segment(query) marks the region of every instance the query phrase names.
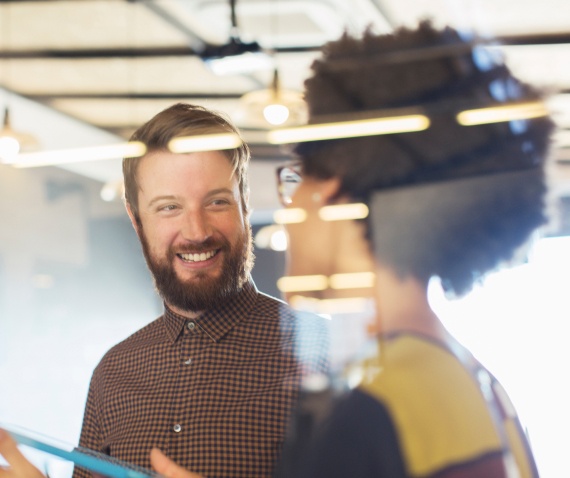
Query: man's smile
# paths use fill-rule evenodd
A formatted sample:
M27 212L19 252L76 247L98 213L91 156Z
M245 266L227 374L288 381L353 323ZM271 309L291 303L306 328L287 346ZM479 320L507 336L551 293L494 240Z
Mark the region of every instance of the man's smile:
M198 253L183 253L177 254L177 256L186 262L201 262L206 261L210 259L220 252L220 248L215 250Z

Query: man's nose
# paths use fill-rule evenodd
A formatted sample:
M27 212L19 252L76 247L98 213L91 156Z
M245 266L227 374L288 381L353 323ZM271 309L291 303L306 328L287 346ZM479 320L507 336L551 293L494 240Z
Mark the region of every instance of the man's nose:
M184 214L183 223L181 229L181 234L185 240L199 243L203 242L212 235L212 229L209 223L207 215L203 210L189 210Z

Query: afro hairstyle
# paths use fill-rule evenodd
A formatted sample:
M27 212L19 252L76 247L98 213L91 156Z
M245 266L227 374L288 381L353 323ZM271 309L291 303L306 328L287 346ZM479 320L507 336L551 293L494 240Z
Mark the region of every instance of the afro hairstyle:
M543 101L544 93L516 79L494 50L486 48L485 41L474 38L468 39L452 28L436 29L426 20L415 29L402 28L389 35L376 35L367 30L359 39L345 33L339 40L325 44L321 57L312 64L312 75L305 83L305 96L309 109L309 123L319 123L331 118L350 118L386 111L418 111L430 117L430 126L424 131L300 143L293 150L303 163L303 174L324 179L337 176L340 180L339 194L370 204L373 194L397 188L411 190L415 187L471 178L499 177L480 189L486 197L462 202L464 209L456 208L454 214L465 219L460 228L452 227L453 217L444 218L436 203L406 201L407 207L419 209L408 217L428 218L403 228L403 216L392 215L393 246L374 251L401 275L412 275L424 281L438 275L447 291L460 295L470 290L474 280L510 258L536 228L546 221L544 210L545 185L543 168L548 151L553 124L548 116L464 127L455 118L459 111L511 103ZM422 254L401 254L402 238L410 234L415 240L415 246ZM427 230L437 234L430 247L418 248L420 239ZM531 171L513 181L511 175L521 171ZM466 188L464 194L477 194L477 188ZM367 221L374 221L373 211Z

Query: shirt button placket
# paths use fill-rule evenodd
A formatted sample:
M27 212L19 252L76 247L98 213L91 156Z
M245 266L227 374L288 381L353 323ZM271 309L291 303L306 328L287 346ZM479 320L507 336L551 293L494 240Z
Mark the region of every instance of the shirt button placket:
M186 323L186 326L189 332L194 332L196 327L196 323L192 321L190 321ZM184 360L183 361L184 365L188 365L187 366L192 364L192 358L188 358Z

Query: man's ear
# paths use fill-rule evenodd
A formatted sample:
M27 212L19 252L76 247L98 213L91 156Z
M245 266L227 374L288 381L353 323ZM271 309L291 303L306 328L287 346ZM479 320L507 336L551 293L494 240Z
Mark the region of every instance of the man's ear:
M135 216L129 203L125 201L125 205L127 213L138 237L139 237L140 240L140 231L139 222Z
M244 196L240 195L240 201L241 209L245 216L247 220L249 220L251 216L252 211L251 210L249 202L250 190L251 189L247 188L243 195Z

